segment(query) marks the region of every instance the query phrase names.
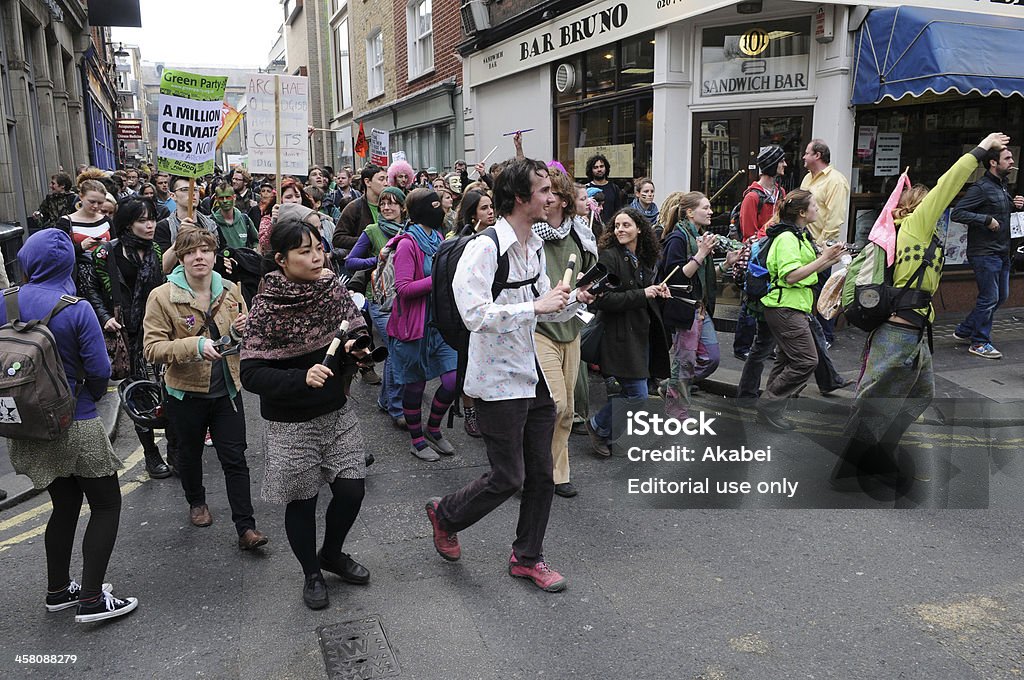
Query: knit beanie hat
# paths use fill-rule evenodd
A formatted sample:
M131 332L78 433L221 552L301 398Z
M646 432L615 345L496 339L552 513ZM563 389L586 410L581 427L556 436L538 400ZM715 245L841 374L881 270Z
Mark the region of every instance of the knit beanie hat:
M783 149L777 145L769 145L760 148L756 161L760 173L775 177L778 163L784 159L785 153Z
M394 198L400 206L404 206L406 197L405 193L400 188L393 186L388 186L381 192L381 196L388 194Z

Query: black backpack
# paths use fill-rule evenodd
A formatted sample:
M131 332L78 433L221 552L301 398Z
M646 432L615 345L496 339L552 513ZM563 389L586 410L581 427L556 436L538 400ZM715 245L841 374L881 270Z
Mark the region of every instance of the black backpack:
M742 231L740 216L742 204L747 194L752 191L756 192L758 196L758 205L757 209L758 215L767 199L767 195L765 192L753 187L748 187L743 193L739 202L734 206L730 212L728 237L735 240L742 240ZM757 225L754 229L760 228L761 225Z
M466 354L468 350L470 332L464 323L455 301L454 288L454 277L463 252L471 240L485 235L493 241L496 247L500 248L496 231L493 227L489 227L476 234L449 239L443 242L434 256L432 267L431 311L432 319L431 323L440 333L445 342L460 354L460 358ZM508 283L509 267L508 254L498 255L497 268L491 288L492 300L497 298L502 290L531 286L535 295L538 295L535 285L540 274L526 280Z

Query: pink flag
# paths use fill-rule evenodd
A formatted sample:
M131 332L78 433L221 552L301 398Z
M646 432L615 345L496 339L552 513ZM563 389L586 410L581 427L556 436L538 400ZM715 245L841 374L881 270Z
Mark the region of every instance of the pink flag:
M898 204L904 189L910 187L910 181L906 171L899 178L897 184L875 222L869 234L868 240L880 246L886 251L887 259L887 266L892 266L895 258L896 246L896 228L891 214Z

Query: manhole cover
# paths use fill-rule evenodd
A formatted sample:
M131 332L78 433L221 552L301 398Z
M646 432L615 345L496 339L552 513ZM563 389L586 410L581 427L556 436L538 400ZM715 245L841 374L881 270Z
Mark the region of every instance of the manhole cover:
M321 627L317 629L328 676L331 680L357 680L393 677L400 675L400 670L378 617L369 617L363 619L345 622Z

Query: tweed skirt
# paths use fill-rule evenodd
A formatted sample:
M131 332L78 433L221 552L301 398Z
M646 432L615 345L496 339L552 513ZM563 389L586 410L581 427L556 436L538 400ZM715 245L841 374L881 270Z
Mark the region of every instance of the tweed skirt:
M265 446L266 456L264 478L261 496L264 501L275 503L285 503L295 500L305 500L315 497L323 486L332 483L336 478L363 479L366 473L364 455L365 446L358 420L349 404L345 404L342 408L304 422L287 422L265 421Z

